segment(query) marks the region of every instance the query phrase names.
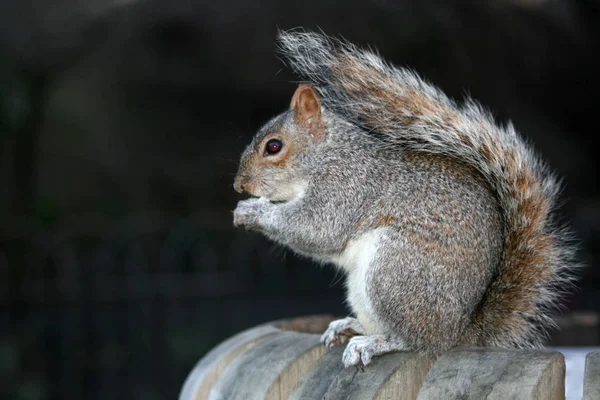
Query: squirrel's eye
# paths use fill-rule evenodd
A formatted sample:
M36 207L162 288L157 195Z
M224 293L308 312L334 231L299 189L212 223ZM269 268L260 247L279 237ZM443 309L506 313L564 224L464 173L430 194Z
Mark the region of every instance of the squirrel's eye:
M266 145L265 149L267 154L272 155L276 154L280 151L283 146L283 144L280 140L276 139L270 139L266 144Z

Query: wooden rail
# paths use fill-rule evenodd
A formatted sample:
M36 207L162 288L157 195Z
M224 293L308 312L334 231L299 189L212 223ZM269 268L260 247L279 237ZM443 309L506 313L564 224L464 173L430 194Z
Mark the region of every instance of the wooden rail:
M584 383L583 400L596 400L600 399L600 352L594 352L586 355L586 362L584 379Z
M398 352L376 358L362 371L355 368L344 368L341 361L343 346L327 351L319 342L319 335L333 318L329 316L316 316L274 322L251 328L228 339L204 356L190 373L180 394L179 400L267 399L484 399L554 400L565 398L565 364L563 354L550 350L515 350L476 348L459 348L451 350L436 360L423 354L408 352ZM584 388L584 400L600 400L600 352L587 355Z

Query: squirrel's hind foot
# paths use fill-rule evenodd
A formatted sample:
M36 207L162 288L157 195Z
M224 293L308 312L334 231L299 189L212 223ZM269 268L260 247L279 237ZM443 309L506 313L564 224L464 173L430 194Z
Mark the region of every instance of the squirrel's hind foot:
M354 337L350 339L346 348L343 353L342 360L345 367L355 366L361 369L370 363L373 357L392 352L407 350L406 345L401 341L382 335L370 335L368 336L362 336Z
M343 343L348 339L352 337L364 334L364 329L358 320L351 317L332 321L325 332L321 335L320 341L329 349L335 346Z

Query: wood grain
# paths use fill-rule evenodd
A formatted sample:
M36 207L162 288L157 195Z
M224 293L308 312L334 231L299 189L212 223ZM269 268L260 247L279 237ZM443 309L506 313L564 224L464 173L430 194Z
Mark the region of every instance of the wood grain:
M287 399L290 393L299 380L325 352L325 347L319 343L319 335L295 332L279 332L267 337L239 355L225 370L212 389L209 396L209 400L248 400L271 399L276 400Z
M347 399L351 400L376 399L387 399L412 400L416 399L420 386L433 362L432 358L409 352L394 353L374 358L370 364L362 371L354 367L344 368L342 361L342 355L344 348L340 346L329 350L300 381L290 397L291 400L316 399Z
M583 393L583 400L600 400L600 352L591 352L586 357Z
M556 400L565 398L565 365L563 355L556 351L528 350L514 350L471 348L452 350L440 357L428 373L418 396L418 400L443 399L534 400Z
M207 399L211 389L228 365L240 354L268 336L278 332L280 330L268 324L255 327L242 332L226 340L214 348L201 359L190 373L187 378L180 393L179 400L203 400Z

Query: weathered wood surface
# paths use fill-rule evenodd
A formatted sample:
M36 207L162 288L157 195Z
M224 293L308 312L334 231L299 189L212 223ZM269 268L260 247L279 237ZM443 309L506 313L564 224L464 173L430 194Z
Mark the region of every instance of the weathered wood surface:
M565 399L565 365L563 355L555 351L525 350L509 350L473 348L452 350L439 358L430 370L426 377L418 397L419 400L440 399L461 399L536 400L552 400Z
M376 358L362 371L356 368L344 368L342 361L342 355L344 348L340 346L330 350L314 364L307 374L303 377L290 397L291 400L317 399L340 399L357 400L380 399L415 399L423 381L433 362L432 358L412 353L395 353L382 357Z
M586 357L583 393L583 400L600 400L600 352L591 352Z
M334 318L331 314L325 314L278 320L266 323L244 331L224 341L209 352L197 363L186 379L179 396L179 400L204 400L208 399L210 391L227 366L240 354L261 340L270 335L282 331L294 331L316 333L322 333Z
M295 332L279 332L267 337L239 355L225 370L211 390L208 400L234 400L287 399L292 390L299 380L325 352L325 348L319 341L319 335Z
M188 376L179 397L180 400L203 400L208 398L210 391L218 378L229 364L241 353L268 336L280 332L280 330L268 324L249 329L238 334L226 340L214 348L201 359Z
M336 319L333 315L327 314L320 315L313 315L309 316L278 320L268 323L269 324L283 331L294 331L308 333L313 333L321 335L327 328L330 322Z
M188 377L180 395L179 400L264 399L411 399L515 399L519 400L548 399L565 399L565 364L563 355L556 351L540 350L513 350L470 348L455 349L443 355L436 361L422 354L404 352L394 353L375 358L363 371L353 368L344 368L342 362L343 345L327 352L319 340L319 334L325 330L333 316L313 316L301 318L274 321L245 331L223 342L206 355L195 367ZM584 400L600 400L600 353L592 353L587 357Z

